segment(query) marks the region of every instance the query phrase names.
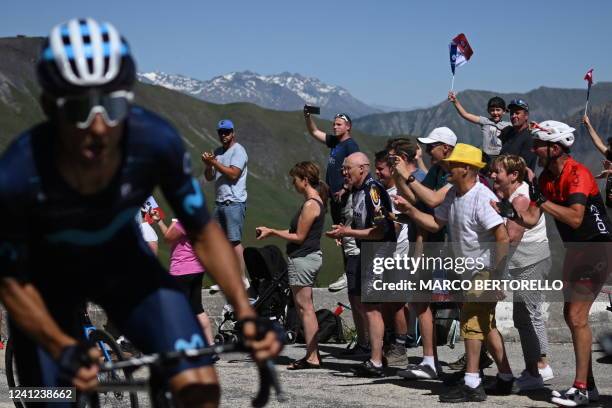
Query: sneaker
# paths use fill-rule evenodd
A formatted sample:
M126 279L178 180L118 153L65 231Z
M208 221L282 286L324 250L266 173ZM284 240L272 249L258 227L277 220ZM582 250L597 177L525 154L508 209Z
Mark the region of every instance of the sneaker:
M452 388L447 392L439 396L439 401L442 402L452 403L469 402L481 402L486 400L487 396L481 383L478 387L472 388L464 384L457 385L457 386Z
M545 387L543 378L541 374L537 376L533 376L531 373L526 370L524 370L521 374L516 380L516 385L519 393L521 392L533 390L537 390L541 389Z
M459 359L453 362L449 363L447 365L450 369L455 370L465 370L466 362L466 354L464 353Z
M437 379L438 376L436 371L427 364L422 364L416 366L410 365L404 370L397 371L397 374L401 377L407 379Z
M389 365L394 366L405 366L408 364L408 360L405 346L397 343L393 343L389 348L389 350L385 353L385 357Z
M339 277L337 281L334 282L328 286L328 290L331 292L336 292L344 289L347 288L347 282L346 273L345 273Z
M220 291L220 289L219 285L215 284L215 285L210 286L209 290L210 294L214 294Z
M498 396L507 395L511 395L513 392L513 388L515 380L513 377L511 380L504 380L497 375L493 383L487 385L484 389L487 395L494 395Z
M588 405L590 401L588 393L589 394L587 390L580 390L574 387L570 387L567 391L561 392L553 392L551 402L560 406L564 406L571 407L579 406Z
M494 363L494 361L487 351L485 351L481 353L479 361L479 369L482 370L492 366Z
M592 387L594 388L588 389L587 390L590 403L591 402L595 402L599 401L599 395L598 390L596 386ZM559 391L553 390L551 394L553 398L554 397L560 397L567 392L567 390Z
M550 365L548 365L544 368L540 368L538 369L539 373L544 381L548 381L554 378L553 370L552 369Z
M351 348L347 349L342 352L342 355L350 355L354 356L361 355L370 355L371 353L371 348L368 346L364 346L358 343L357 342L353 348Z
M370 359L368 359L361 364L353 367L352 370L355 374L355 376L362 377L384 377L384 366L376 367Z

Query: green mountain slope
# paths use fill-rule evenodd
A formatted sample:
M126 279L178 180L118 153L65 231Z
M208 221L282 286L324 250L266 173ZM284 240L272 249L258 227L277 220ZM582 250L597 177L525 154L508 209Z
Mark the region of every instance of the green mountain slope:
M135 91L137 103L165 117L179 130L192 157L195 173L200 176L210 206L214 199L214 189L211 183L204 182L202 175L203 167L200 156L203 151L215 149L219 144L215 129L216 123L223 118L231 118L236 125L238 141L246 148L249 156L249 175L247 183L249 196L244 238L245 246L273 243L284 249L284 243L279 240L255 241L255 226L287 227L292 216L301 203L301 198L293 189L287 172L297 161L312 160L318 163L324 172L329 149L312 139L307 133L301 112L282 112L267 110L251 104L242 103L223 105L211 104L174 91L151 85L137 84ZM34 65L42 40L38 38L5 38L0 40L0 102L0 151L4 149L18 133L42 120L44 116L37 103L40 91L36 83ZM332 281L341 273L342 265L340 252L332 240L323 237L324 265L318 284L325 285ZM357 132L354 136L362 149L371 156L384 146L384 140ZM331 131L331 122L319 122L321 130ZM161 257L163 262L167 262L167 248L163 247ZM164 200L158 195L163 206L167 210Z
M480 146L482 141L479 127L464 120L460 117L451 103L446 100L432 107L404 112L397 112L377 114L361 117L355 120L355 127L369 134L384 135L391 135L403 133L424 136L435 127L447 126L454 130L458 137L466 142ZM469 112L480 115L487 116L486 108L487 102L493 96L501 96L508 104L511 99L522 98L526 100L530 107L531 119L538 121L550 119L559 120L578 113L584 108L586 89L565 89L541 87L526 93L497 93L489 91L467 90L459 93L458 97L463 105ZM595 106L612 100L612 82L602 82L594 85L591 91L591 106ZM510 120L506 114L505 120Z

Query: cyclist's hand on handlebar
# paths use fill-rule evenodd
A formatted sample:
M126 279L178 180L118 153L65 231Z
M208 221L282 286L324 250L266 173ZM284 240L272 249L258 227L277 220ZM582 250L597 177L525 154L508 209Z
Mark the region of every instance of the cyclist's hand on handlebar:
M284 334L280 328L275 326L273 322L267 319L261 318L256 318L252 319L246 319L241 322L244 341L245 346L250 349L255 360L259 363L274 357L279 354L283 347L283 342Z
M67 381L71 382L79 391L89 391L95 388L98 383L97 375L98 373L98 367L97 363L101 357L101 351L95 347L89 348L81 343L65 347L62 351L58 362L60 373L60 377Z

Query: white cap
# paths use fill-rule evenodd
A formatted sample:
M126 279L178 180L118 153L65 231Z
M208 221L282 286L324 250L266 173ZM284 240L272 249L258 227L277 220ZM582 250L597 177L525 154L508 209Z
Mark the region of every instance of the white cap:
M454 132L450 128L446 127L440 127L436 128L429 133L427 137L421 138L417 138L420 143L426 144L439 143L443 143L451 146L455 146L457 142L457 138Z

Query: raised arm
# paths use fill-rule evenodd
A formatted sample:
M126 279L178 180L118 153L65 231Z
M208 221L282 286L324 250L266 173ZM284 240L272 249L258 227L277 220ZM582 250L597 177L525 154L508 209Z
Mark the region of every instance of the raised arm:
M449 100L454 106L461 117L470 122L477 124L479 124L480 117L471 113L467 112L459 101L455 93L451 91L448 95Z
M602 140L592 125L588 116L584 115L582 119L583 124L585 125L593 143L598 150L604 155L607 155L608 151L608 147L604 144Z
M316 140L322 143L326 144L326 133L318 129L310 113L304 111L304 115L307 129L310 135Z

